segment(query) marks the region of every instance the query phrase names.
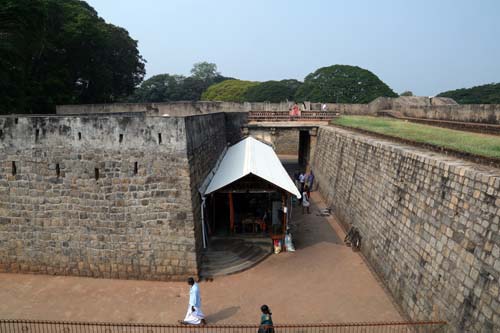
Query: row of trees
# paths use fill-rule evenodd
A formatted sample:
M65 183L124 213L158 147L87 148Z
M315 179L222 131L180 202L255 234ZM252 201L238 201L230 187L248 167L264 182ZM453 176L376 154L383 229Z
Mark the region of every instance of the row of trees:
M396 97L397 95L383 82L375 75L369 71L356 66L336 65L321 68L308 75L303 82L293 79L277 81L254 82L225 77L218 72L216 64L201 62L194 65L189 77L178 75L162 74L154 76L143 82L134 94L124 100L131 102L163 102L189 100L206 100L242 102L248 101L255 102L279 102L288 100L320 102L353 103L367 103L380 96Z
M2 0L0 8L0 113L53 113L57 104L114 102L129 96L142 81L145 74L145 62L137 48L137 41L133 40L125 29L106 23L93 8L83 1L75 0Z
M183 88L186 81L191 79L180 76L172 76L165 74L160 77L170 79L168 84L159 85L156 76L144 82L130 101L162 101L185 100L198 100L194 98L200 96L202 100L209 100L243 102L247 101L256 102L278 102L287 100L321 102L350 103L367 103L380 96L394 97L398 96L390 88L375 75L369 71L356 66L336 65L321 68L308 75L303 82L292 79L277 81L256 82L233 79L226 79L216 72L216 64L200 63L207 67L211 65L217 75L212 76L221 81L217 84L215 80L211 80L212 85L206 85L207 89L201 95L190 94L191 87ZM156 97L161 95L163 99L152 99L151 94ZM142 97L150 95L147 99ZM201 64L195 64L195 68Z
M457 103L462 104L500 104L500 83L493 83L484 85L448 91L441 93L436 96L443 97L448 97L454 99Z

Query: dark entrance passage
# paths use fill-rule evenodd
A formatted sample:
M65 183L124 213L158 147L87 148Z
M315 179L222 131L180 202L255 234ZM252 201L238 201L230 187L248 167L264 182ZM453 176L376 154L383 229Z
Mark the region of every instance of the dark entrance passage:
M310 153L311 145L310 143L311 141L309 130L300 130L299 139L299 144L298 161L300 166L307 166Z

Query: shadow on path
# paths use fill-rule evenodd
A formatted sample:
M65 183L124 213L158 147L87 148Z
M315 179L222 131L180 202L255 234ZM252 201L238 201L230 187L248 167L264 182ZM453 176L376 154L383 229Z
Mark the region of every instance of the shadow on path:
M225 308L215 313L208 315L207 315L206 319L207 323L212 324L214 324L218 322L229 318L233 316L239 311L240 307L238 306L230 306L232 307Z

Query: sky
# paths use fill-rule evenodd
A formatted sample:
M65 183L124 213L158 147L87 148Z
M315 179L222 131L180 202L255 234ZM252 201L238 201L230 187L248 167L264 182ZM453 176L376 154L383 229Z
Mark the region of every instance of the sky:
M237 0L87 0L107 22L123 27L128 30L132 38L138 41L139 51L146 60L146 77L164 73L188 75L193 64L202 61L216 63L219 71L226 76L255 81L278 80L291 78L303 80L306 75L321 67L339 64L358 66L371 71L398 93L408 90L419 96L433 96L444 91L500 81L500 0Z

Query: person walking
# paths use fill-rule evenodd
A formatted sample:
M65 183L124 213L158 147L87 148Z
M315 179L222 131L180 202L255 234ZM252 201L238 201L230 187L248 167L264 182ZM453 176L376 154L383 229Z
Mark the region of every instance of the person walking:
M262 312L260 324L258 331L258 333L274 333L273 323L272 318L272 314L270 308L266 305L262 305L261 308L261 312Z
M303 192L305 183L306 177L304 173L305 172L301 172L299 176L300 192Z
M201 309L201 300L199 288L198 284L194 281L193 277L188 278L188 284L191 286L190 290L189 303L187 312L184 320L178 322L186 325L206 325L205 316Z
M313 192L314 179L315 177L312 170L311 169L309 175L308 173L307 181L307 185L309 188L310 193L312 190Z
M305 186L303 191L302 194L302 201L303 215L307 210L307 214L310 214L310 194L308 186Z

